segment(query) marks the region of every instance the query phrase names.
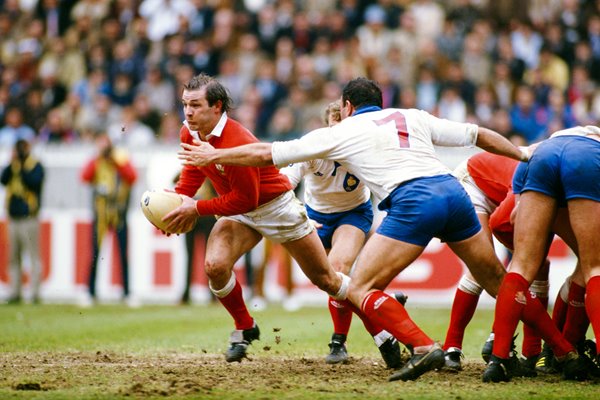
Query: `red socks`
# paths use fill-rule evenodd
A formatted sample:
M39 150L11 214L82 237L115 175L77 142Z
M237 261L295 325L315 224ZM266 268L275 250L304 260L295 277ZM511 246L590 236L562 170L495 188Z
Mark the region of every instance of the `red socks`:
M562 296L560 290L556 298L553 310L552 317L553 320L558 329L562 331L565 323L568 305L567 301L564 300Z
M504 359L509 358L509 354L511 350L513 336L521 316L523 308L526 303L526 294L528 291L529 283L520 274L508 272L505 276L500 286L496 301L493 331L495 334L493 350L494 355Z
M457 288L452 307L450 321L443 349L446 350L451 347L462 349L464 334L466 328L475 313L479 298L479 296L464 291L459 288Z
M331 316L333 321L334 333L339 334L347 335L349 331L352 319L352 309L347 306L347 302L343 302L334 300L333 298L329 297L328 301L328 305Z
M564 338L574 345L586 338L585 335L589 326L589 320L586 311L585 296L586 288L580 286L573 282L572 281L569 288L568 301L568 305L565 323L562 331Z
M381 326L395 337L399 341L414 348L422 346L430 346L435 342L425 334L410 318L404 307L398 302L382 291L374 291L367 295L363 301L361 309L370 321L377 325Z
M596 345L598 354L600 354L600 333L600 275L598 275L593 277L588 281L586 289L585 306L593 328L594 334L596 338Z
M541 340L541 335L535 330L528 325L524 323L523 328L524 337L523 335L522 354L527 358L533 357L540 354L542 349ZM537 294L537 298L541 304L545 311L547 310L548 302L548 297Z
M242 293L242 288L239 282L236 280L233 290L228 294L223 297L217 297L233 318L235 323L236 330L243 330L252 328L254 324L254 320L250 315L245 304Z

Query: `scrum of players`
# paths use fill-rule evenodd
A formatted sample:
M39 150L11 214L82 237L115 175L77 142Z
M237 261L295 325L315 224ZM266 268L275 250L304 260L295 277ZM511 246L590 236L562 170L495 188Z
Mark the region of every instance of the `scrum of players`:
M225 360L242 362L252 341L259 338L258 325L245 306L233 269L234 258L220 259L218 254L243 254L265 236L283 244L314 283L330 294L329 305L335 328L326 362L335 363L348 360L344 344L353 312L360 316L381 352L387 366L394 369L388 380L413 380L430 371L441 369L462 370L462 341L483 289L496 298L494 322L481 354L487 363L481 379L485 382L509 381L514 377L532 377L539 373L560 373L564 380L583 380L600 375L599 344L585 338L590 323L596 338L600 333L600 178L600 129L589 125L556 132L549 139L528 148L518 148L495 131L472 124L443 120L416 109L382 109L381 91L375 82L359 77L345 84L339 104L341 118L290 142L261 143L238 123L226 115L230 100L224 87L213 78L202 75L184 89L183 100L185 119L178 156L183 165L182 179L175 190L184 196L183 204L163 218L171 231L186 230L200 213L223 215L211 233L214 250L208 249L206 268L212 290L236 322ZM433 237L441 239L465 263L469 271L460 281L452 308L450 324L443 346L429 337L410 317L402 302L384 292L388 284L420 255ZM548 249L554 234L561 237L577 257L577 265L557 297L552 318L548 313ZM484 150L468 159L452 175L435 154L434 146L476 146ZM387 213L380 225L367 237L372 219L368 215L368 192L379 200L379 209ZM219 193L217 199L195 201L189 197L205 180L209 178ZM289 180L296 184L305 177L308 217L303 209L298 210ZM507 270L495 254L493 236L513 253ZM518 358L513 339L518 321L524 321L523 355ZM275 234L262 219L285 224L287 232ZM401 360L398 341L410 351L410 359ZM344 241L351 242L353 251L344 250ZM296 164L296 171L283 167ZM309 218L318 222L308 226ZM311 227L317 225L318 236Z

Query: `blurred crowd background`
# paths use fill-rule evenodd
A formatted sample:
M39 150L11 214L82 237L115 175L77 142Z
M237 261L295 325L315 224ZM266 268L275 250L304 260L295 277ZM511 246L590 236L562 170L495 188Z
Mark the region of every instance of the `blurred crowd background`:
M135 148L156 143L177 144L183 115L179 99L183 84L200 71L218 77L227 87L236 104L232 114L263 140L288 140L321 125L325 105L339 97L344 83L357 76L366 76L377 81L383 89L385 107L419 108L448 119L474 122L495 129L518 143L532 143L559 129L576 125L597 124L600 116L600 0L381 0L377 1L343 0L0 0L0 147L9 148L19 137L48 145L91 141L99 132L107 132L115 143Z

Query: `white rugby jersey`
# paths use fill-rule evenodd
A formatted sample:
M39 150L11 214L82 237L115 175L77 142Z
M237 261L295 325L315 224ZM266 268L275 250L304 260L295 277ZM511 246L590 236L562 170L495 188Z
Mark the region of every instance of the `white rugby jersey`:
M477 125L466 123L460 123L437 118L427 112L415 109L385 109L377 111L359 113L330 128L321 128L310 132L299 139L283 142L274 142L272 146L272 157L275 165L284 166L292 163L314 159L326 159L336 161L357 177L380 199L386 198L399 184L415 178L447 174L451 172L439 159L435 152L433 145L444 146L475 146L478 129Z
M370 192L363 182L349 172L336 161L318 159L304 162L296 163L281 169L280 172L287 175L292 185L296 187L304 177L304 201L309 207L321 213L331 213L351 210L366 202L370 197Z
M578 126L558 131L554 133L550 136L551 138L561 136L581 136L600 135L600 128L592 125L588 125L586 126Z

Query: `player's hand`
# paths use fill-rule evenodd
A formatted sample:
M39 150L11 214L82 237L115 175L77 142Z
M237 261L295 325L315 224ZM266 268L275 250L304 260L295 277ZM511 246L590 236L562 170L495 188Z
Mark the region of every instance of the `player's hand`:
M171 232L188 232L192 230L197 221L198 215L196 208L196 201L189 196L181 195L183 201L181 205L163 217L162 221L168 223L167 230ZM168 236L170 234L164 233Z
M217 150L213 146L206 142L194 140L194 144L181 143L182 150L178 151L178 158L183 161L183 165L196 166L206 166L212 164L212 157L216 156Z

